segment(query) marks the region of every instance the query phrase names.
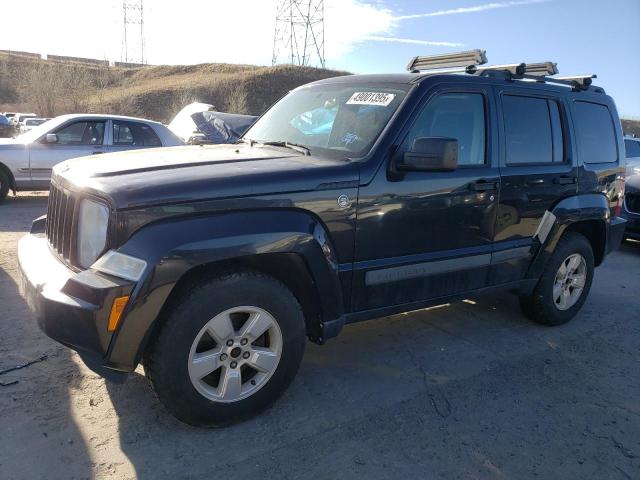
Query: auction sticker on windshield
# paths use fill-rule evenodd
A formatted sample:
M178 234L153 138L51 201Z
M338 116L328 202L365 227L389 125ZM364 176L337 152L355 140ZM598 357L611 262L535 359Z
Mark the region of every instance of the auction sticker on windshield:
M387 106L394 100L395 94L390 93L378 92L355 92L346 103L352 105L370 105Z

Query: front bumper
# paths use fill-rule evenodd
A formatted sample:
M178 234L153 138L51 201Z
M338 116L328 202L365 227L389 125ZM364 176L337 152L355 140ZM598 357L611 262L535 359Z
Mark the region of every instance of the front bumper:
M21 290L30 308L34 313L43 332L53 339L77 351L89 367L105 376L110 370L118 370L109 363L108 353L113 334L107 330L108 319L113 301L116 297L131 294L135 285L131 282L92 271L75 272L62 263L50 249L46 239L42 234L28 234L20 240L18 246L18 257L21 276Z
M617 216L612 218L609 226L609 230L607 238L607 242L606 251L607 254L619 248L623 240L625 233L625 229L627 225L626 219Z
M624 234L625 237L640 240L640 213L630 212L627 207L625 202L625 208L623 208L622 216L626 219L627 223L626 226L626 230Z

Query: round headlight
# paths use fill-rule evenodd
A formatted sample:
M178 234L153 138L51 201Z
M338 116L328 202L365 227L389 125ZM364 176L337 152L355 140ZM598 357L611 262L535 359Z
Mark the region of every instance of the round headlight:
M107 206L84 198L80 203L78 221L78 240L77 245L78 261L81 267L86 268L90 267L104 250L106 246L106 242L109 214L109 210Z

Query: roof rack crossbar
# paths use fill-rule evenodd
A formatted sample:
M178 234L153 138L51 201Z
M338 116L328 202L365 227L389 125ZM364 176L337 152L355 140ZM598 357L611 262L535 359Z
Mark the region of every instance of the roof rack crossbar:
M567 81L574 82L580 86L585 87L591 86L593 82L592 79L597 78L597 74L588 74L586 75L578 75L559 77L555 77L556 80L563 80Z
M485 50L476 49L476 50L467 51L441 55L425 56L417 56L411 59L407 66L408 71L415 73L422 71L442 69L455 68L483 65L487 62L486 54Z

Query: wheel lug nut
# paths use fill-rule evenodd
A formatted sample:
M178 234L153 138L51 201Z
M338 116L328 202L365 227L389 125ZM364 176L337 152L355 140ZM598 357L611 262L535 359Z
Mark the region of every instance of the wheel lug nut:
M248 352L244 352L243 354L243 358L246 359L248 359L250 357L250 353Z
M230 347L234 344L234 343L232 339L228 339L230 340L227 340L226 345Z
M241 340L240 344L244 346L245 345L249 342L248 341L246 338L245 338L241 339Z
M234 362L231 362L230 366L233 370L234 369L237 367L237 362L233 361Z
M222 361L226 361L228 357L226 353L225 355L224 353L220 355L220 360Z

